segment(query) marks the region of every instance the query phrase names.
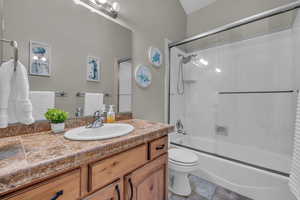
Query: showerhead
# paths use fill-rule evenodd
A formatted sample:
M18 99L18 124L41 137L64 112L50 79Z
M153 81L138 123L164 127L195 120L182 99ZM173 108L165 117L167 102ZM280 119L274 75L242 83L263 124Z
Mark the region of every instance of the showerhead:
M177 56L181 58L179 64L178 76L177 87L177 92L179 95L183 95L184 93L184 84L183 69L183 65L188 63L192 61L193 58L197 56L198 55L192 54L194 55L185 56L181 54L177 54L179 55Z
M182 57L182 62L183 64L187 64L187 63L191 62L192 59L198 55L193 54L188 56L184 56L180 54L177 56Z

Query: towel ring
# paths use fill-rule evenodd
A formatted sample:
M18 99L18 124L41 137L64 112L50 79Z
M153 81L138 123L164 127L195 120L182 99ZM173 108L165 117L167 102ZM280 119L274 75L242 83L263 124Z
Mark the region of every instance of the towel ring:
M2 42L10 44L11 48L12 46L14 50L14 60L13 58L14 62L14 71L16 71L18 64L19 57L18 54L18 45L16 41L12 40L0 39L0 42Z

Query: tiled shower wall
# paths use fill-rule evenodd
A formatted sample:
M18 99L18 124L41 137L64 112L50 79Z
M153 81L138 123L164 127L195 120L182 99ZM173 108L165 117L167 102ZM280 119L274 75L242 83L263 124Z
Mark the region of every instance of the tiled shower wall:
M185 93L182 97L176 93L179 61L177 54L183 52L174 48L171 53L171 123L175 123L177 119L182 119L189 136L194 144L186 144L200 150L205 146L194 141L208 141L212 147L211 152L261 166L289 173L293 146L296 93L268 94L253 94L221 95L217 92L244 91L264 91L295 90L299 87L298 78L299 70L295 67L300 63L298 54L300 47L300 30L296 19L294 27L286 30L226 45L211 48L192 53L198 55L198 59L202 58L208 62L207 66L197 66L190 64L184 65L185 87ZM219 134L215 131L217 126L225 127L226 133Z

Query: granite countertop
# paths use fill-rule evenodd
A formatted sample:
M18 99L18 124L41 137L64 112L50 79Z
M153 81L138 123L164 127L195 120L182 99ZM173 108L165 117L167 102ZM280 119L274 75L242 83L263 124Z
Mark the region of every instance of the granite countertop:
M23 186L40 179L45 178L60 172L77 167L84 164L118 153L152 140L166 135L173 130L172 126L160 123L157 123L136 119L122 121L118 123L127 123L132 125L136 128L133 132L125 136L101 141L71 141L64 138L63 134L53 134L51 131L3 138L0 139L0 195Z

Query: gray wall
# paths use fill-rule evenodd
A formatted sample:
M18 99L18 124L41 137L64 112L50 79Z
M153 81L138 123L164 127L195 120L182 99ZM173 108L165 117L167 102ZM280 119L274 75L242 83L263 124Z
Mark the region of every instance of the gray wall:
M104 31L106 35L114 35L117 40L124 37L121 30L112 31L102 28L104 24L114 25L98 16L91 13L85 8L75 5L72 0L52 0L45 4L45 1L35 0L38 5L32 5L32 0L21 1L15 0L4 0L10 3L18 1L18 5L10 15L19 14L24 25L20 27L28 31L26 24L29 23L33 28L39 26L38 30L42 31L40 26L44 26L49 23L53 24L56 34L49 34L47 30L42 33L49 35L48 39L53 48L53 43L58 41L58 47L62 48L66 45L62 41L67 38L71 38L73 42L69 42L68 45L72 45L72 48L77 50L73 53L68 53L73 59L79 56L77 51L81 51L82 48L89 46L95 50L90 53L97 55L97 50L110 48L110 52L117 53L118 48L112 49L115 44L108 44L103 41L96 40L96 46L94 41L91 37ZM121 6L120 18L116 20L129 27L133 30L132 40L132 55L134 68L141 63L150 65L147 58L147 53L148 47L153 45L164 51L164 39L167 38L174 41L185 38L186 30L186 15L178 0L166 0L162 1L158 0L120 0ZM133 84L133 109L134 117L139 118L157 121L164 121L164 80L165 66L161 66L161 70L151 67L153 78L153 83L149 88L145 89L140 88L135 84ZM65 61L56 67L68 65L72 67L72 72L84 73L81 68L85 66L85 58L75 61L71 59L65 59L66 52L61 49L61 53L57 53L60 60ZM41 11L37 10L29 15L44 15L49 14L53 20L46 18L44 23L31 22L25 17L26 11L32 6L41 6ZM50 89L70 89L79 86L77 85L85 80L78 79L70 84L58 84L54 87L49 87L48 81L35 80L30 80L33 84L37 82ZM103 81L98 85L86 83L83 89L89 87L91 90L110 91L113 84L109 77L102 77L108 81ZM27 44L22 44L21 54L21 59L27 64L28 55L26 55ZM94 33L88 30L94 29L87 22L87 15L94 22L98 23L97 29ZM55 8L59 4L63 4L66 6L64 10ZM31 37L26 39L38 40L48 42L43 38L37 38ZM61 23L61 16L68 18L67 23ZM65 28L64 35L58 35L59 29ZM80 22L86 29L79 29L77 22ZM111 63L106 63L106 70L110 72L110 67ZM82 38L88 38L88 44L83 44ZM53 8L51 12L44 12L46 7ZM19 35L12 30L10 34L14 37ZM104 54L100 56L106 59L110 55ZM68 72L64 71L60 76L63 76ZM131 51L127 49L129 55ZM73 101L70 97L69 102ZM32 79L41 79L35 77ZM73 35L81 36L80 38ZM131 41L128 38L127 42Z
M1 25L0 30L0 38L3 38L3 21L2 23L3 17L3 0L0 0L0 27ZM3 55L3 44L1 41L0 46L0 63L2 63Z
M167 38L174 41L185 38L186 28L186 15L178 0L119 0L122 7L120 21L132 27L133 33L133 64L134 68L139 64L146 64L150 65L147 58L147 51L149 46L155 46L164 51L164 39ZM165 64L159 69L152 67L151 68L153 79L152 85L146 89L139 88L134 82L133 87L133 109L134 117L144 119L158 121L164 121L164 86Z
M224 25L242 18L256 14L266 10L286 4L296 0L219 0L211 4L206 7L199 10L189 15L187 19L187 37L204 32L219 26Z
M253 0L249 1L243 0L234 0L218 1L214 4L212 4L198 12L194 13L187 18L179 2L175 0L119 0L122 7L119 21L131 27L133 32L132 41L133 56L134 67L141 63L150 65L147 59L147 48L152 45L159 47L163 51L165 38L175 41L183 39L186 35L190 36L210 29L262 11L274 7L290 2L292 0ZM135 83L133 86L133 107L134 117L158 121L163 121L164 117L164 81L165 65L161 69L151 68L153 75L153 83L149 88L145 89L139 88ZM73 9L85 13L85 9L79 6L75 6L71 0L63 0L67 4L73 4L72 9L65 10L67 16ZM70 36L78 31L75 26L65 33L65 37ZM99 84L99 89L110 88L110 80L105 84ZM72 19L79 22L83 19L79 16ZM24 1L18 1L19 4L27 4L28 0ZM20 5L18 9L23 12L24 6ZM84 66L84 60L80 60L81 66ZM95 17L95 20L101 21L99 17ZM58 16L54 10L52 15ZM91 45L95 48L102 48L98 46ZM90 12L84 15L92 15ZM17 1L15 0L5 0L8 1ZM56 3L61 1L55 0ZM93 44L91 40L89 44ZM27 59L26 56L22 59Z
M174 41L180 40L186 37L206 31L218 26L229 23L238 19L258 13L265 10L291 2L292 0L220 0L197 12L187 17L178 0L119 0L122 6L121 17L120 21L132 27L133 33L133 48L134 68L137 64L144 63L148 63L147 58L147 48L151 45L158 46L162 51L164 48L164 37ZM153 84L147 89L141 89L134 83L133 106L134 117L152 120L159 121L163 121L164 117L164 86L164 76L165 70L163 65L162 69L158 69L151 67L153 74Z
M115 102L113 93L114 81L114 63L116 59L131 57L132 47L132 43L131 39L132 35L131 31L119 25L96 14L81 6L75 5L72 0L4 0L5 16L5 20L6 26L4 36L19 41L20 53L20 59L27 67L29 64L29 40L43 42L49 44L52 48L52 74L50 78L30 76L30 82L31 90L54 90L58 91L63 90L68 92L68 97L62 98L56 98L56 104L58 108L62 108L68 111L72 114L81 101L75 97L76 92L84 91L89 92L106 92L112 95L111 99L106 99L106 103L110 103ZM101 76L101 80L99 83L86 81L86 60L88 55L99 57L102 63Z

